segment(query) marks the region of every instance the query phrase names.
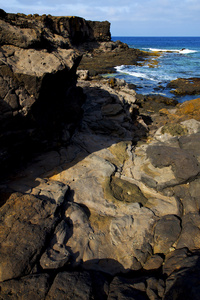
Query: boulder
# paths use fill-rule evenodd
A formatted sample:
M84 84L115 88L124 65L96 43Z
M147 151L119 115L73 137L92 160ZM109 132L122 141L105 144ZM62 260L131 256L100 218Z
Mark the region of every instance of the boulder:
M149 146L147 149L147 155L150 159L154 167L159 168L161 168L171 166L175 177L176 182L180 183L185 182L185 181L195 177L199 172L200 171L200 167L198 162L196 158L190 153L185 150L177 148L166 146Z
M200 268L199 263L199 253L192 253L187 257L182 256L181 260L179 255L177 258L174 252L174 258L176 257L177 261L176 262L176 266L177 266L173 273L167 278L166 283L166 287L165 294L163 298L164 300L173 299L195 299L195 300L199 299L200 294L199 283ZM179 254L180 256L180 252L179 250Z
M44 299L50 287L50 282L51 280L49 275L44 273L42 274L38 274L28 275L23 277L19 279L16 279L10 280L0 283L0 296L2 300L21 299L39 300Z
M53 283L45 299L47 300L60 299L70 299L77 300L75 299L87 300L91 299L92 291L91 277L89 273L85 272L70 272L72 273L66 272L60 272L55 278Z
M114 278L110 285L110 288L108 298L109 300L113 300L117 298L120 299L131 299L140 300L155 299L161 299L164 293L164 284L163 280L159 279L157 279L154 277L141 277L128 279L119 276Z
M40 16L36 14L32 15L18 14L8 14L1 10L2 12L0 17L1 35L0 37L1 43L14 45L23 48L47 48L58 47L67 48L72 47L72 45L78 46L90 42L101 42L110 41L111 37L110 30L110 23L106 21L102 22L88 21L82 18L73 16L66 16L56 17L49 15L44 15Z
M200 218L199 213L195 213L189 213L183 216L182 221L182 231L176 247L178 249L186 247L190 250L192 250L199 249L200 243L200 237L199 233L200 223Z
M11 195L4 206L1 207L1 233L0 240L1 238L0 261L0 281L4 281L25 275L30 273L33 267L40 255L48 238L55 226L57 219L55 214L58 206L55 200L49 199L47 197L43 200L32 195L25 195L18 193Z
M51 147L59 141L66 142L66 139L63 134L64 130L67 131L67 126L71 125L71 131L68 131L68 139L78 122L82 113L81 106L84 100L81 89L75 88L75 76L76 68L80 60L80 55L72 49L59 49L49 52L45 49L25 49L14 46L4 45L1 48L0 82L1 80L0 103L1 145L0 149L1 157L0 161L2 170L8 171L21 162L26 160L31 157L34 153Z
M155 227L154 240L154 253L163 253L165 254L169 252L171 247L177 240L178 239L181 232L181 226L180 221L176 216L172 215L166 215L161 218L157 223Z

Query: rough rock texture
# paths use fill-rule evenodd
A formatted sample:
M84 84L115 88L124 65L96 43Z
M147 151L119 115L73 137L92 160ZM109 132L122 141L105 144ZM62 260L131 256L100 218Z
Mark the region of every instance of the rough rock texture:
M2 185L2 195L14 191L23 194L13 194L2 207L2 227L3 225L1 252L2 261L1 294L3 298L8 289L12 290L13 296L19 292L25 295L24 280L30 280L32 294L43 293L43 299L116 299L169 299L182 294L181 287L184 283L184 290L190 300L198 291L197 285L199 250L199 210L200 204L199 191L199 162L200 152L198 144L198 138L200 131L200 123L195 120L184 121L174 130L163 126L145 142L148 127L140 116L135 93L125 82L117 81L113 87L109 80L97 81L79 81L79 86L83 88L87 98L83 108L84 112L82 121L72 138L70 145L42 155L21 172L16 179ZM194 281L192 297L189 294L189 284ZM40 285L34 280L43 275ZM188 273L189 278L187 283L184 281ZM17 256L14 251L17 241ZM28 230L30 239L25 238ZM24 257L20 253L26 253L26 261ZM17 205L11 205L14 200Z
M137 49L129 48L128 45L123 43L119 41L113 42L111 41L107 43L101 43L100 47L90 50L84 54L78 69L83 70L89 70L89 75L94 76L98 74L113 73L117 71L113 67L124 64L125 65L136 64L138 60L142 60L143 58L148 56L148 53Z
M177 95L196 95L200 94L200 78L188 78L186 79L182 78L178 78L178 79L171 81L167 86L168 88L172 88L171 92Z
M49 275L44 273L45 274L38 274L28 275L23 277L19 279L15 279L1 283L0 284L0 296L2 300L11 299L23 299L38 300L45 299L45 297L48 291L50 286L49 281L50 281L50 277Z
M175 109L171 110L169 108L169 110L165 108L160 110L160 114L165 118L165 122L177 123L183 121L187 120L194 119L198 121L200 120L200 100L198 97L197 99L186 101L178 105L177 106Z
M30 195L15 194L13 193L7 202L1 209L1 232L0 265L0 281L15 278L21 276L30 272L39 256L49 235L50 235L55 226L57 219L55 214L58 206L64 201L64 197L56 203L56 199L49 199L45 196L43 199Z
M135 299L199 299L200 219L199 215L200 203L199 189L200 185L200 149L199 145L200 121L190 118L192 110L186 119L176 118L175 126L160 112L153 111L154 116L150 123L146 113L141 115L136 93L128 84L121 80L95 80L87 81L79 80L77 88L73 80L62 95L70 93L71 104L67 107L69 113L65 124L59 113L56 118L58 125L63 121L65 137L68 142L59 144L52 150L38 155L11 177L1 181L0 190L0 299ZM74 50L57 47L51 51L15 45L2 45L2 69L8 71L9 76L2 81L2 112L7 109L7 104L12 105L13 112L18 112L19 98L27 103L21 111L22 119L30 118L35 125L38 121L39 131L48 133L48 122L55 120L53 111L48 118L41 105L46 94L52 99L60 93L52 93L53 79L60 77L60 87L66 79L65 72L75 76ZM7 15L1 11L1 16L4 22L15 24L12 28L8 26L6 30L19 30L17 22L22 19L27 38L22 39L21 43L31 43L30 26L37 20L38 24L47 17ZM13 129L13 122L4 118L3 127ZM23 97L17 94L19 77L22 82ZM83 112L81 121L79 113L82 100L82 90L86 99L81 108ZM41 57L49 63L47 68L49 73L44 72L45 67L41 64ZM41 98L41 90L35 87L42 87L46 81L46 91ZM173 114L183 108L184 104L174 108ZM11 91L7 88L7 83L17 86ZM65 114L58 102L56 106L58 111ZM112 47L112 43L108 42L107 46L103 44L104 49ZM28 63L28 54L35 63ZM23 74L25 65L29 73ZM48 114L52 112L54 106L50 106ZM67 124L73 127L70 133ZM199 106L195 100L196 112ZM160 120L154 127L154 120ZM192 101L184 105L194 105ZM56 122L51 127L57 129ZM20 150L22 144L18 136ZM65 64L60 63L65 58ZM24 53L23 60L20 53Z
M56 277L45 299L78 299L87 300L91 299L92 286L91 282L91 278L89 274L85 272L79 273L74 273L60 272Z
M109 22L97 22L87 21L81 18L75 17L59 17L32 15L27 16L22 14L7 14L1 10L0 15L0 107L0 157L1 169L5 176L6 171L12 169L15 164L23 163L34 153L54 147L58 144L68 142L71 135L81 116L81 106L84 100L81 89L76 88L76 70L81 58L81 53L76 50L79 46L83 47L86 42L97 47L99 42L110 41L110 26Z
M61 35L56 35L40 21L32 17L21 16L9 14L5 14L1 13L0 25L1 29L0 74L0 140L0 157L1 169L5 177L5 172L13 168L13 166L25 161L32 154L51 147L62 141L66 142L69 138L75 126L81 115L81 106L83 102L83 98L81 90L75 87L76 81L76 69L81 58L80 54L76 50L64 48L57 44L57 40ZM43 46L47 43L43 36L45 27L47 31L46 36L50 39L48 48Z
M23 14L8 14L1 10L0 14L1 38L1 44L11 44L18 47L25 48L39 48L41 49L51 47L71 48L74 45L78 46L79 45L83 46L83 43L100 42L110 41L111 37L110 30L110 23L108 22L88 21L82 18L73 16L65 17L56 17L49 15L44 15L40 16L36 14L27 16Z

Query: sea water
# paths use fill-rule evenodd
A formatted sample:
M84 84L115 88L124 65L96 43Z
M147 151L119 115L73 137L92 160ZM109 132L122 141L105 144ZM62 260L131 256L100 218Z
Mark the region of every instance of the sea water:
M113 42L119 40L122 42L127 43L130 48L134 48L150 52L159 52L159 56L153 57L155 64L149 64L149 59L146 60L146 63L143 62L136 65L120 65L115 68L117 72L115 76L125 80L129 83L137 85L136 92L142 94L161 94L161 95L176 99L180 102L199 97L197 95L177 96L173 95L167 87L167 84L172 80L179 78L183 78L200 77L200 37L112 37Z

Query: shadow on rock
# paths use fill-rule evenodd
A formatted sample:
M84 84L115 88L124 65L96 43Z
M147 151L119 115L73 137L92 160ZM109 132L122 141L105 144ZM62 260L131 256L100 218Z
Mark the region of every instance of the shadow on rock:
M170 299L177 300L187 299L190 300L198 300L200 297L200 287L199 283L200 273L200 253L198 252L196 253L192 253L188 256L181 262L179 264L179 268L177 269L167 278L166 283L166 289L165 294L163 299L166 300L172 300Z

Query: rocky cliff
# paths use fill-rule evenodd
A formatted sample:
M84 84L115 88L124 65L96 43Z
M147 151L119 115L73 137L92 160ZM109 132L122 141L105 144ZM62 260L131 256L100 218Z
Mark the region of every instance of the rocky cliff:
M28 156L32 153L47 149L63 142L67 142L79 120L81 115L81 106L84 99L80 88L76 88L76 70L81 58L81 54L74 48L87 42L94 43L110 40L110 24L107 22L97 22L87 21L81 18L75 17L60 17L14 14L7 14L1 10L0 15L0 108L0 157L2 174L13 166L21 160L25 161Z
M0 43L17 46L23 48L33 48L46 49L54 47L70 48L74 45L78 46L88 42L103 42L110 41L111 37L110 30L110 23L108 22L88 21L82 18L73 16L67 17L56 17L49 15L44 15L40 16L36 14L35 15L13 14L7 14L2 10L0 11L1 25L1 38Z
M32 39L37 38L36 26L40 26L47 17L12 15L1 12L1 33L4 38L1 47L1 136L1 162L5 170L13 162L12 158L22 159L28 152L41 151L25 164L11 177L0 182L0 299L81 299L85 300L145 299L199 299L200 253L200 200L199 196L200 176L200 145L199 98L177 106L170 99L138 96L129 84L121 80L109 79L77 80L76 70L85 46L86 51L99 43L99 48L85 55L96 60L98 52L114 56L128 49L125 44L99 41L99 34L94 42L94 33L84 46L72 46L72 38L63 38L64 34L58 36L55 32L59 18L49 17L54 26L44 26L40 43L33 43ZM86 23L99 28L100 24L80 19L80 26L72 25L85 36L82 31ZM5 37L15 31L17 39L8 44ZM64 48L61 40L66 42ZM17 45L20 40L21 46Z

